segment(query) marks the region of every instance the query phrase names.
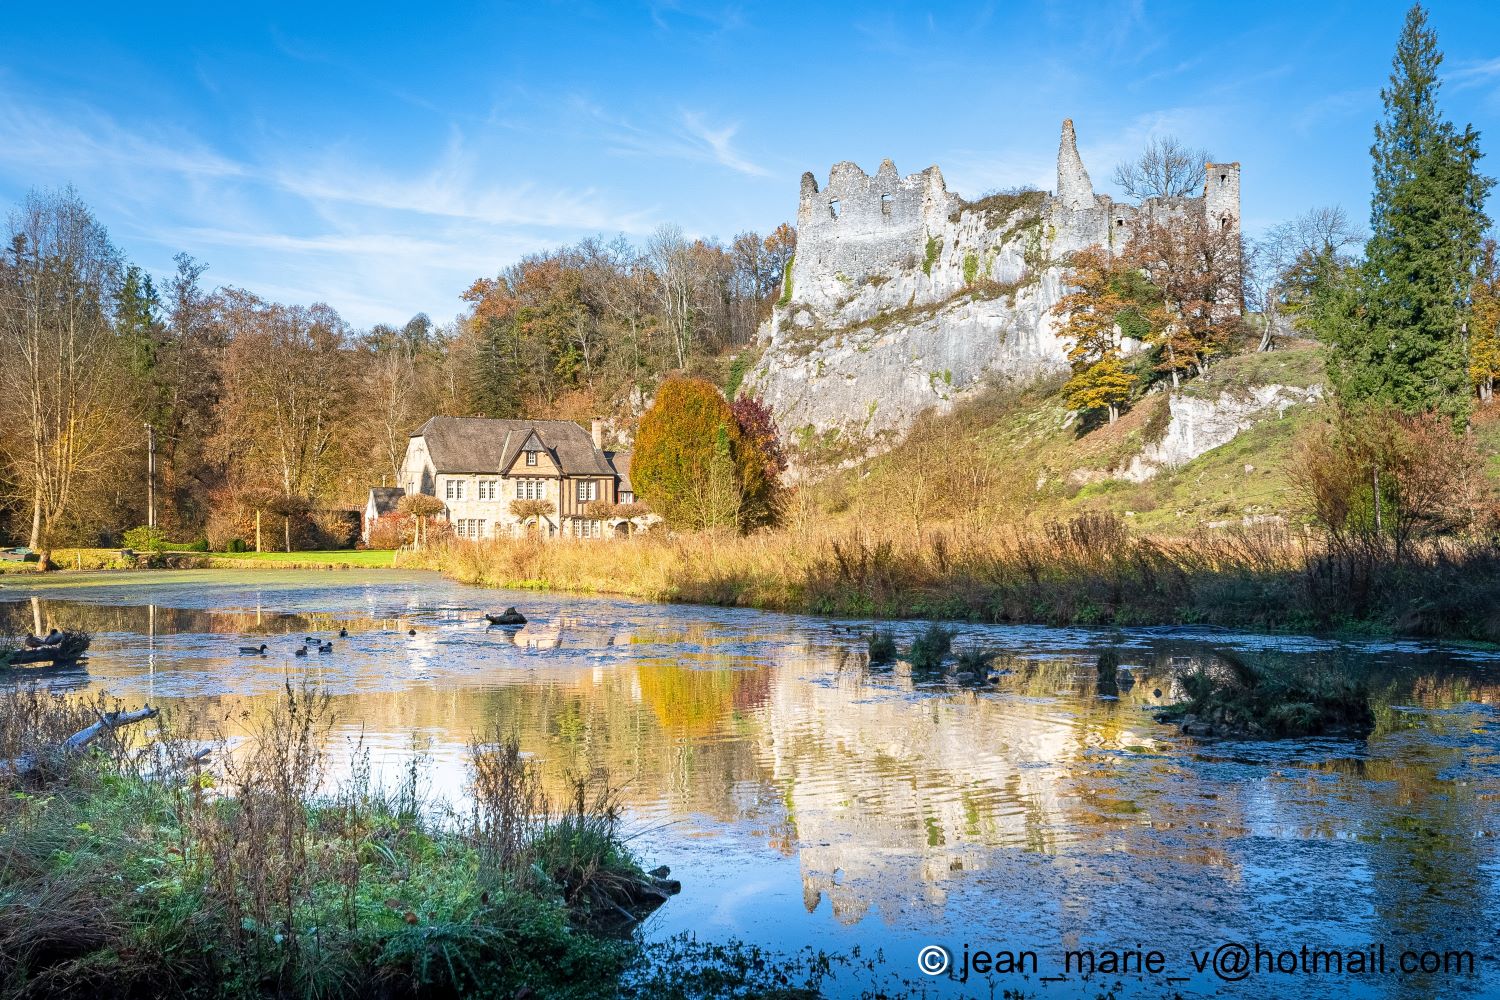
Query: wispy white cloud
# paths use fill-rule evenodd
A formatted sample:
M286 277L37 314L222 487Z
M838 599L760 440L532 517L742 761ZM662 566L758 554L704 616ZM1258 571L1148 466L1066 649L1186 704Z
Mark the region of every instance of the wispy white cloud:
M1447 81L1456 91L1484 85L1493 81L1500 81L1500 56L1487 60L1459 65L1446 72Z
M585 97L574 97L570 102L574 110L589 117L607 129L606 139L611 150L618 154L645 156L715 164L748 176L767 177L773 173L738 149L734 141L740 127L737 122L717 126L710 125L702 111L684 111L664 127L645 127L613 114Z
M694 112L685 112L682 117L683 126L689 137L707 148L715 162L739 172L755 176L768 176L770 171L750 161L733 147L733 140L739 129L738 123L715 128L708 125L701 114Z
M295 157L268 141L235 156L202 140L187 129L122 122L86 106L23 99L17 89L0 86L0 181L15 190L73 182L140 262L166 270L172 253L182 249L209 261L218 280L239 283L261 294L327 301L359 326L424 310L438 316L456 313L459 293L473 278L494 272L524 254L592 232L646 234L659 222L654 209L621 210L594 189L575 190L523 178L507 179L456 130L432 159L405 171L373 166L348 149L330 148ZM733 130L712 137L722 144L712 155L733 158Z

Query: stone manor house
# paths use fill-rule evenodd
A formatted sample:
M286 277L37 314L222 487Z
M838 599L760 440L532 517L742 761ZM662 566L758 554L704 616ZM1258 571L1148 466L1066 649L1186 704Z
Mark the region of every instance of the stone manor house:
M645 525L646 516L620 517L609 507L636 503L630 480L630 451L605 451L601 421L594 420L591 433L572 421L433 416L410 437L398 487L372 488L363 517L364 538L379 518L395 513L401 497L420 493L437 498L447 507L443 515L458 537L472 540L519 535L530 529L549 537L597 538L623 536ZM511 507L516 500L541 501L546 514L519 518Z

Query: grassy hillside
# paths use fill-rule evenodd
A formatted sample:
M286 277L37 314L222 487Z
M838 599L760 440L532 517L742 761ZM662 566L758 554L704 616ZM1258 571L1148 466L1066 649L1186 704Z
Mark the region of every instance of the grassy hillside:
M1302 428L1325 417L1324 405L1295 405L1278 418L1274 412L1227 444L1139 484L1122 477L1132 458L1166 433L1169 419L1167 394L1158 390L1141 398L1115 423L1084 427L1070 415L1060 391L1060 379L1018 389L992 390L964 403L947 415L922 421L900 447L809 488L828 512L862 519L904 519L914 523L972 519L1052 519L1092 511L1117 513L1144 532L1181 534L1203 525L1294 514L1287 469ZM1305 341L1271 353L1238 355L1221 361L1204 379L1187 382L1181 392L1206 399L1246 398L1255 387L1274 384L1304 388L1323 382L1323 351Z

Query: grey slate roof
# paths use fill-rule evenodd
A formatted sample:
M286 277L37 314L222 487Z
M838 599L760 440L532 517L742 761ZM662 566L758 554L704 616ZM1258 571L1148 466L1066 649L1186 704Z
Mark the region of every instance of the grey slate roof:
M398 501L405 496L405 489L398 487L372 487L370 491L370 500L374 500L375 516L380 517L396 512Z
M634 492L630 477L630 472L633 452L629 451L605 452L609 464L614 468L619 480L617 488L619 492Z
M552 456L565 475L614 474L605 456L594 444L589 432L573 421L502 419L434 416L411 436L424 438L435 472L456 474L477 473L496 473L512 464L533 432Z

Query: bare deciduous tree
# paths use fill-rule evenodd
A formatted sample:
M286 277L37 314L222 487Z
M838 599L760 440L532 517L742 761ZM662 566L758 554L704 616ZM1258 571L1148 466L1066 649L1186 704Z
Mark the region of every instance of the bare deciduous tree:
M111 312L122 270L121 258L101 224L70 188L55 192L32 192L8 220L5 259L0 271L0 406L5 406L6 422L22 429L9 456L15 481L31 508L30 546L46 553L87 478L102 471L127 445L130 423L119 418L126 406Z
M1340 207L1331 206L1311 209L1297 218L1274 227L1262 239L1251 242L1246 248L1246 301L1260 311L1263 325L1259 351L1274 349L1276 338L1284 335L1287 318L1298 315L1312 284L1329 273L1350 263L1349 250L1361 242L1361 236Z
M1213 158L1206 149L1188 147L1174 136L1152 137L1139 157L1116 166L1111 179L1130 197L1140 199L1155 197L1183 197L1199 192L1205 183L1205 164Z

